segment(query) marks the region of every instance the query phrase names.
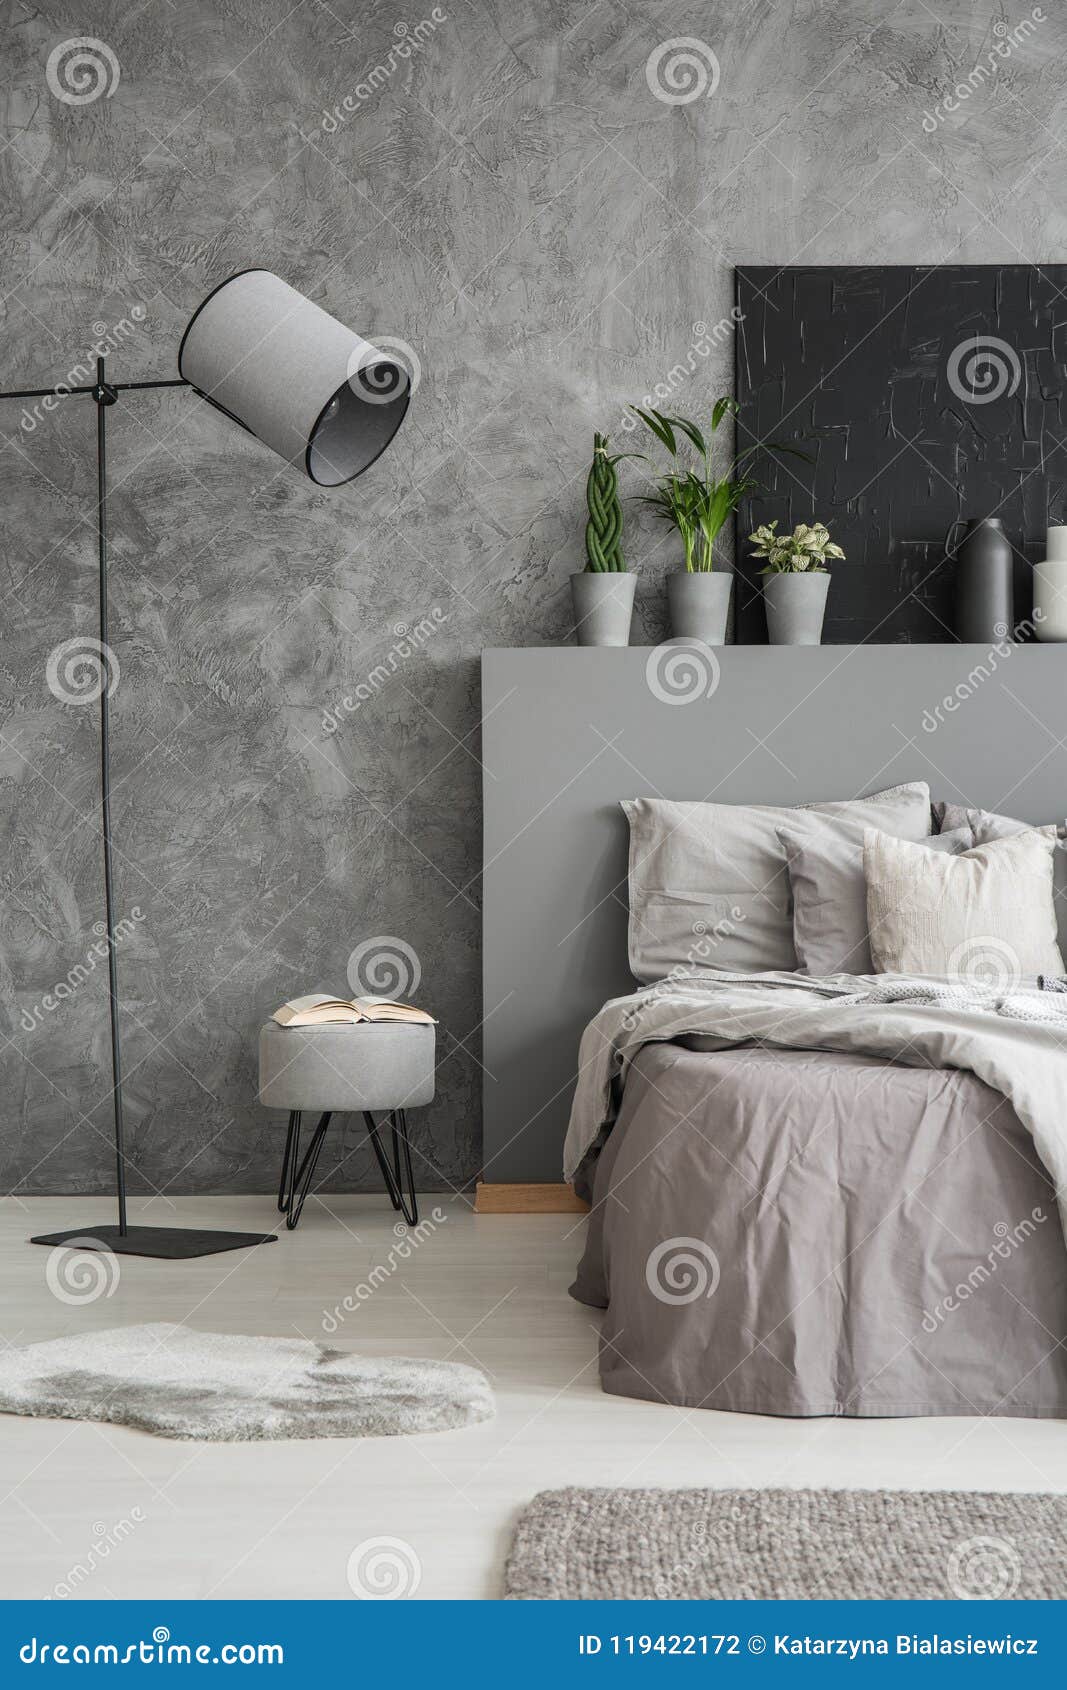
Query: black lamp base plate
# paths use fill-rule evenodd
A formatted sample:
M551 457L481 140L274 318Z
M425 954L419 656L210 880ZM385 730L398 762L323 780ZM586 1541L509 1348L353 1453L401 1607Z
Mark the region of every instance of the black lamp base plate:
M142 1226L129 1226L124 1234L117 1225L89 1224L31 1238L30 1242L47 1246L81 1247L87 1250L107 1251L120 1255L135 1255L172 1260L192 1258L278 1241L275 1234L267 1234Z

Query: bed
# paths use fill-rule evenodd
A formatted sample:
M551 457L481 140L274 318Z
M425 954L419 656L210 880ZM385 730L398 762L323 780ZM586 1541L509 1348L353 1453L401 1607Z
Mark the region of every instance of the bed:
M719 652L713 693L678 711L625 690L656 653L599 654L594 677L537 654L488 677L487 774L486 942L487 1178L498 1154L509 1169L560 1167L556 1121L569 1117L561 1170L593 1204L573 1295L603 1313L600 1378L608 1392L695 1407L787 1415L1067 1415L1067 1267L1061 1195L1067 1190L1067 997L1049 990L1067 969L1057 943L1055 904L1067 912L1062 813L1067 757L1060 741L1023 776L1006 718L1054 719L1060 690L1060 654L1021 652L1008 682L988 673L963 722L947 712L935 746L901 730L958 666L962 686L975 653L868 649L850 671L840 652ZM901 782L864 803L912 792L920 774L960 812L860 827L865 873L888 833L898 840L889 856L930 852L916 881L940 884L933 829L951 832L1013 788L1018 850L1049 852L1048 933L1019 951L1026 966L958 992L943 957L929 973L884 958L817 973L782 935L793 891L794 857L750 863L734 881L686 882L672 846L634 902L635 874L657 856L635 840L633 794L655 792L654 809L844 809L872 786L867 770ZM1001 969L1015 930L1004 918L984 932L946 925ZM943 846L967 861L1000 833ZM629 875L620 845L620 801L631 818ZM903 959L916 955L906 921L895 939ZM619 957L619 913L628 921L628 954ZM586 756L585 722L603 749Z
M573 1295L606 1313L600 1344L601 1385L609 1393L701 1408L786 1415L1067 1415L1067 1262L1052 1184L1010 1102L968 1072L897 1066L865 1055L744 1046L719 1053L694 1049L684 1040L643 1045L632 1063L617 1120L602 1150L584 1169L594 1206Z
M600 1365L605 1389L690 1406L793 1415L1063 1415L1067 1410L1067 1252L1059 1192L1067 1196L1067 990L1054 893L1063 830L970 811L973 825L924 840L895 838L869 819L918 831L931 818L927 786L919 782L778 827L779 809L644 801L630 804L630 963L643 988L606 1004L585 1030L564 1165L594 1203L589 1238L573 1294L606 1310ZM811 974L807 957L859 953L871 972ZM801 885L774 852L804 834L810 885ZM727 883L734 922L709 946L710 918Z

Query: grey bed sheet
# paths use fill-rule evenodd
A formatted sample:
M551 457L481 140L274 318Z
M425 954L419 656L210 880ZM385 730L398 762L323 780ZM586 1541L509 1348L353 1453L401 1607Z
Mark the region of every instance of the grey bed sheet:
M862 1055L751 1047L702 1052L698 1039L644 1046L632 1066L615 1127L596 1161L587 1244L571 1294L605 1311L600 1358L602 1388L611 1393L693 1407L793 1416L1067 1415L1067 1258L1052 1185L1027 1132L1006 1100L967 1071L902 1067Z

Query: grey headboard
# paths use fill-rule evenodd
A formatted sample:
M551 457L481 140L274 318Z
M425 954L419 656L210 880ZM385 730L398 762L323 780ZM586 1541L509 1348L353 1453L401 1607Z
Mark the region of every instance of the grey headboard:
M484 862L484 1168L487 1181L557 1181L581 1030L605 999L633 989L626 956L626 826L617 801L637 796L785 803L860 795L908 779L928 778L934 796L1004 811L1038 823L1064 817L1067 804L1067 647L1029 645L994 650L957 644L811 648L725 647L717 651L718 685L687 703L663 702L662 664L679 648L497 650L483 655Z

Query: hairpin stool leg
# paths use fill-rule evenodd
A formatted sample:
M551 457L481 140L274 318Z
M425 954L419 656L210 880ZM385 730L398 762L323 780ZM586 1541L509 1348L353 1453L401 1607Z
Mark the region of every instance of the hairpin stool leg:
M392 1113L392 1130L394 1161L398 1188L401 1194L401 1205L406 1218L411 1225L416 1225L418 1220L417 1200L415 1191L410 1144L407 1131L406 1110L400 1109ZM400 1169L402 1149L407 1188L408 1202L404 1203Z
M278 1210L284 1213L288 1205L287 1191L290 1183L290 1165L294 1157L300 1129L300 1111L290 1111L278 1197Z
M379 1129L370 1111L364 1111L364 1117L370 1142L374 1151L393 1209L399 1211L401 1206L397 1182L391 1169L379 1137Z
M403 1213L405 1219L411 1226L418 1225L418 1210L414 1184L410 1150L406 1132L406 1117L403 1109L389 1112L388 1121L392 1131L393 1167L379 1138L380 1129L371 1112L365 1110L364 1117L369 1137L393 1208ZM404 1191L404 1171L408 1190ZM403 1153L403 1173L401 1161Z
M303 1159L299 1161L300 1112L295 1112L291 1119L290 1138L287 1143L279 1206L286 1216L286 1226L291 1231L297 1226L312 1180L331 1117L329 1112L323 1113L312 1135Z

